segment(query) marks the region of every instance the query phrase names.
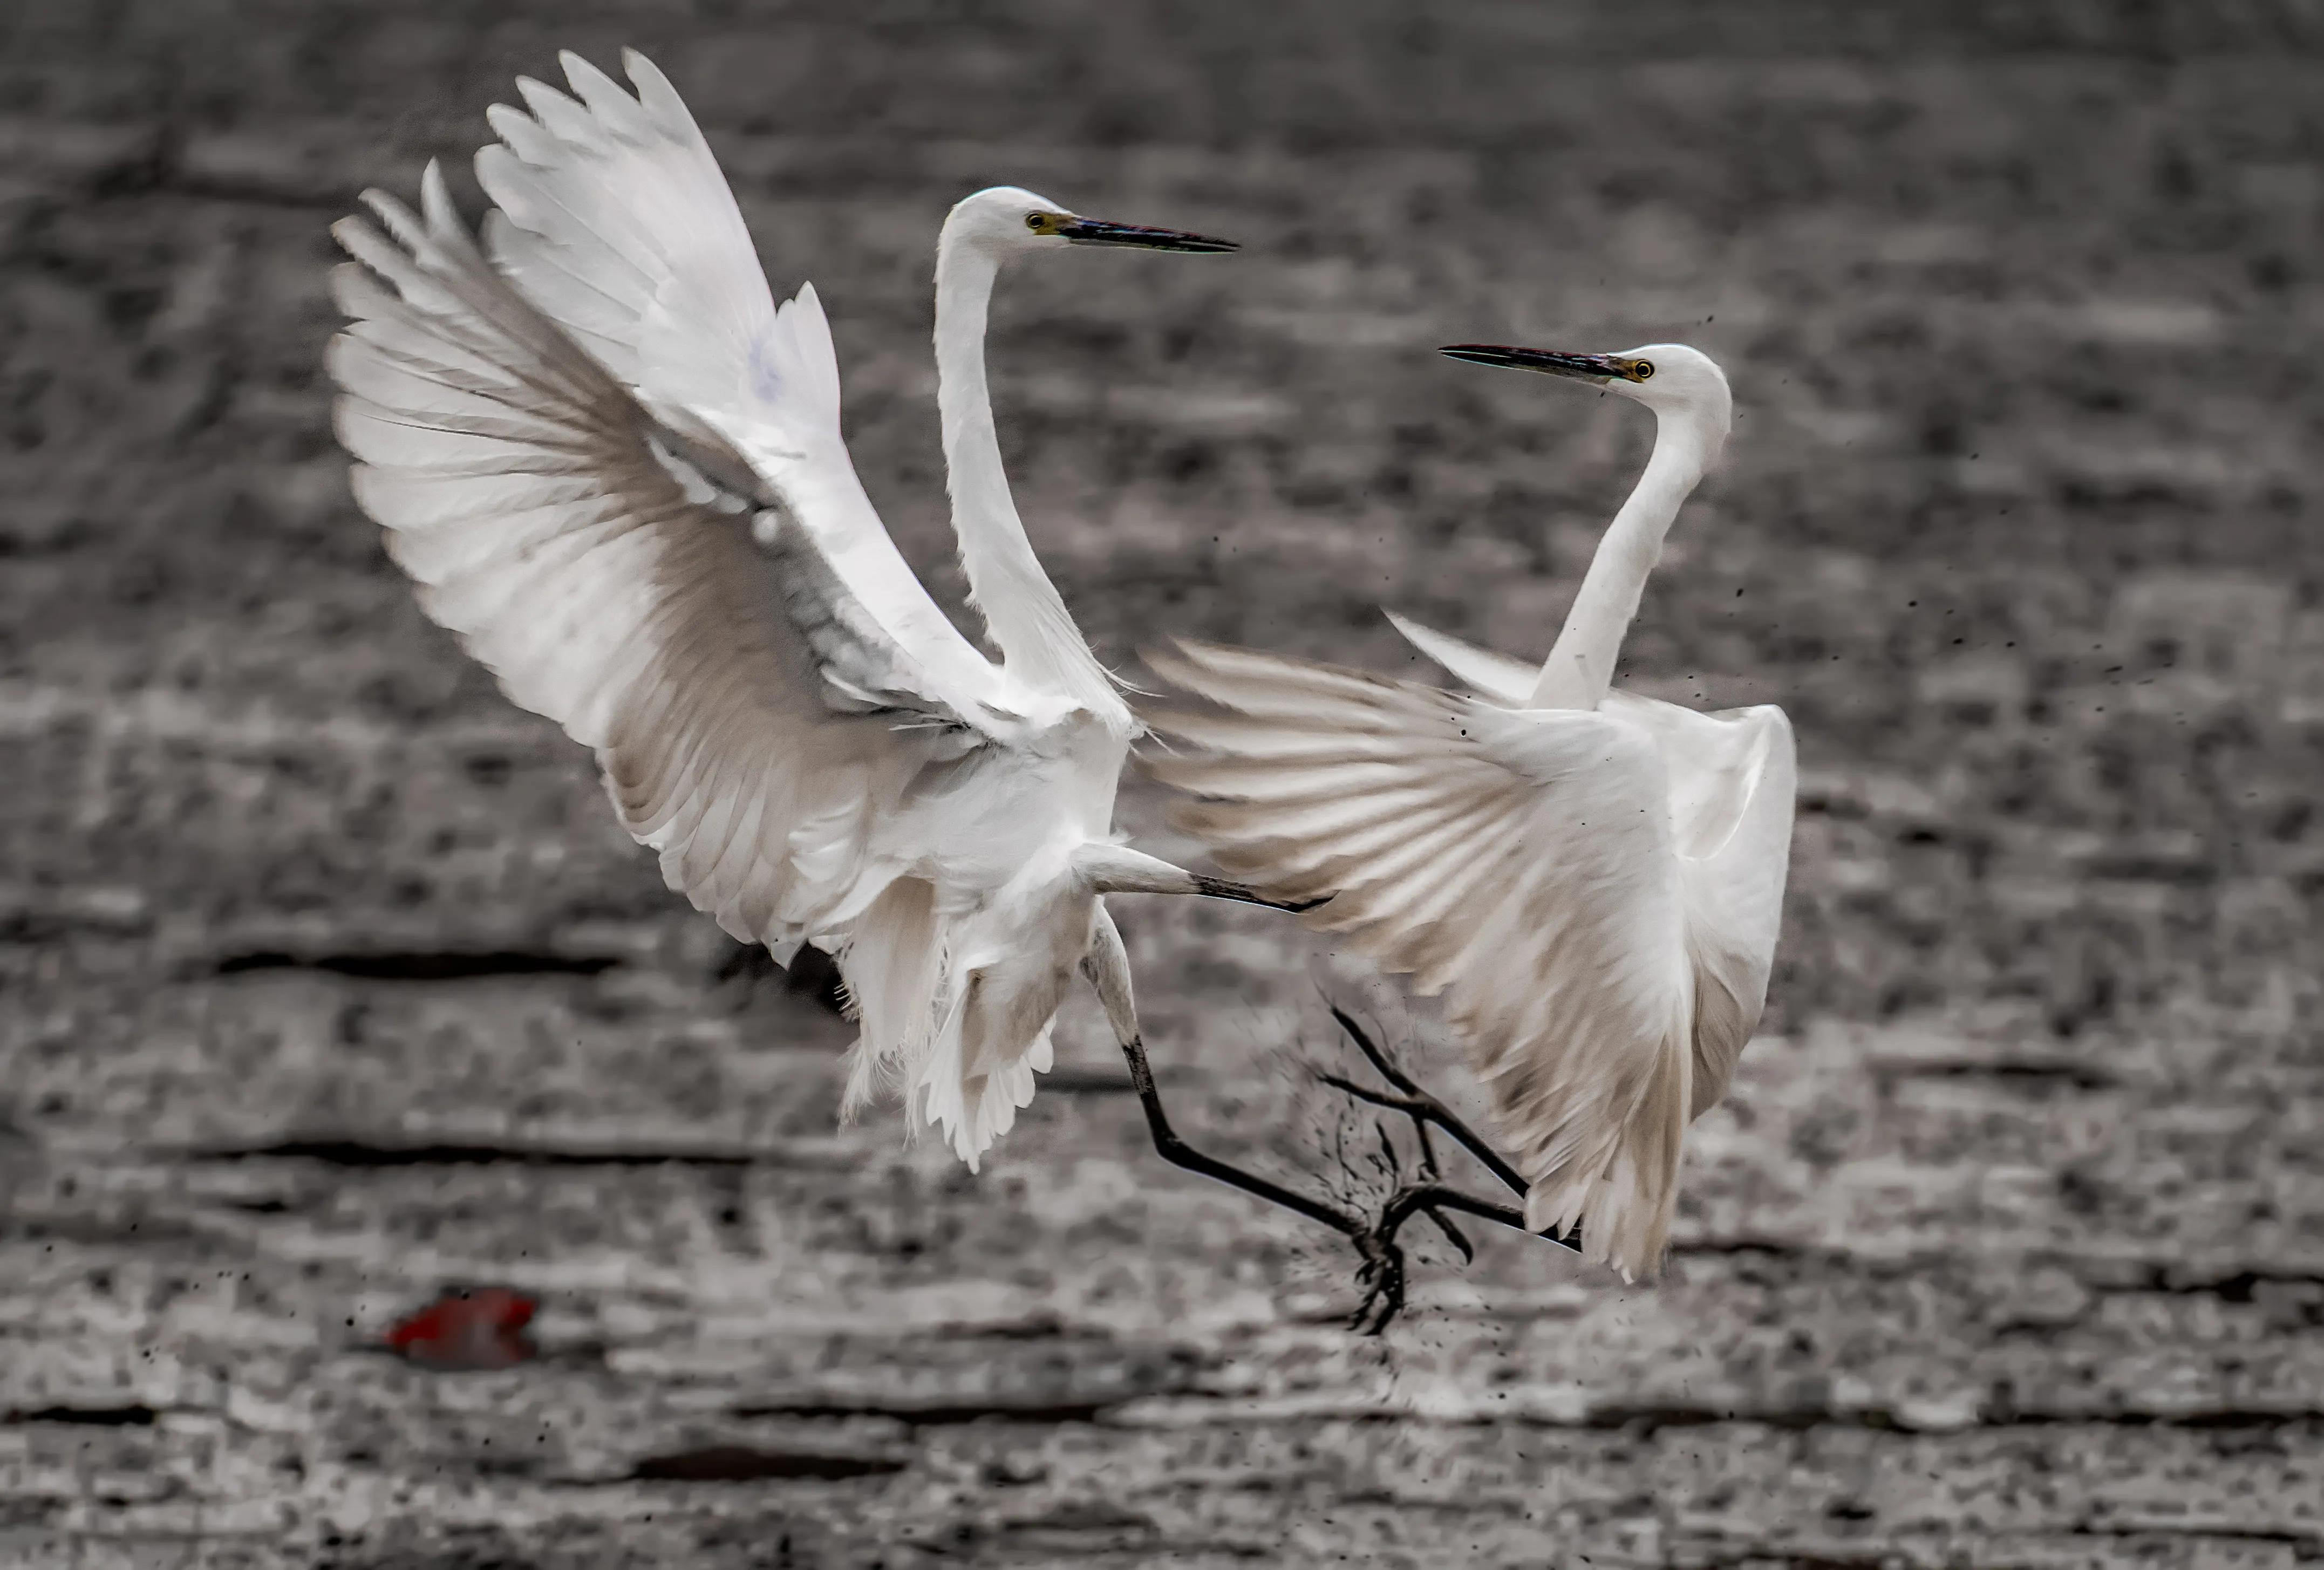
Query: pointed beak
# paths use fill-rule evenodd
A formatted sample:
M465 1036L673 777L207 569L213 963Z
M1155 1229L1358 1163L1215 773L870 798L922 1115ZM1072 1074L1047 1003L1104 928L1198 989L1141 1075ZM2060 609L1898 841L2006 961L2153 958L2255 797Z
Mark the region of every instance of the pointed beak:
M1117 223L1073 216L1059 223L1053 232L1075 244L1139 248L1188 254L1225 254L1240 249L1237 243L1182 231Z
M1441 347L1440 353L1452 358L1481 365L1527 370L1600 383L1614 380L1642 382L1652 376L1655 369L1650 362L1615 355L1579 354L1513 346L1481 345L1458 345Z

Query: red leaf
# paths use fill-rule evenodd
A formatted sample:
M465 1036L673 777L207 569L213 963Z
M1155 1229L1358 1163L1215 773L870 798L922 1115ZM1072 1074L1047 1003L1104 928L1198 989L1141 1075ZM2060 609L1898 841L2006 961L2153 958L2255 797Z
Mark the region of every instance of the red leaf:
M417 1364L443 1371L500 1370L532 1359L538 1351L523 1330L539 1308L537 1300L504 1288L451 1291L391 1326L383 1339L385 1348Z

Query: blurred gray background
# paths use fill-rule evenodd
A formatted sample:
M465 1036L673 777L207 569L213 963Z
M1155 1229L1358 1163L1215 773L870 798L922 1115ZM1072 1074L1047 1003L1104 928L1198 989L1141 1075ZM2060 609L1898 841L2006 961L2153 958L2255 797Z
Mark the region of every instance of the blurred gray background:
M2324 654L2315 351L2324 322L2324 16L2303 2L1869 4L746 0L20 0L0 5L0 1565L535 1567L1001 1565L2263 1565L2324 1556L2324 1067L2315 1026ZM367 183L409 193L430 154L465 164L514 74L645 47L692 102L782 290L813 277L835 320L857 463L908 553L952 597L927 339L933 235L954 199L1008 180L1094 214L1240 238L1235 258L1062 255L1003 279L991 353L1003 440L1034 539L1105 659L1192 633L1422 675L1375 606L1537 655L1651 435L1638 411L1432 355L1463 338L1605 349L1683 337L1727 364L1741 411L1729 465L1680 520L1628 649L1635 685L1693 702L1780 701L1798 726L1804 781L1787 925L1768 1018L1726 1105L1696 1126L1670 1274L1633 1288L1514 1236L1423 1277L1416 1310L1380 1344L1342 1334L1351 1262L1313 1229L1157 1162L1093 1008L1068 1012L1057 1075L980 1178L902 1141L895 1112L834 1129L844 1024L686 909L615 827L579 751L504 701L417 612L348 494L327 420L327 226ZM1298 1173L1315 1114L1286 1048L1330 1049L1307 938L1287 921L1192 901L1120 900L1167 1094L1205 1143ZM540 1360L496 1373L431 1374L364 1349L398 1316L464 1282L538 1295ZM1124 823L1170 853L1156 791L1129 785ZM1389 1017L1449 1085L1431 1026Z

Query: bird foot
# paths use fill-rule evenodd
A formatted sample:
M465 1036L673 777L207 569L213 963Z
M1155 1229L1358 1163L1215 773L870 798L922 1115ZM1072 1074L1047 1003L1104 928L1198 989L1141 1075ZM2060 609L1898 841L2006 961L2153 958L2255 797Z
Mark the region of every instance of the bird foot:
M1460 1214L1526 1231L1522 1210L1471 1195L1444 1182L1429 1129L1438 1127L1472 1153L1519 1197L1526 1191L1524 1180L1487 1142L1415 1080L1347 1014L1335 1007L1333 1016L1394 1090L1382 1092L1333 1075L1319 1076L1324 1082L1368 1104L1410 1118L1419 1149L1416 1172L1408 1178L1387 1123L1374 1123L1383 1165L1398 1185L1374 1213L1314 1197L1194 1149L1177 1134L1160 1099L1141 1039L1133 1038L1122 1045L1133 1087L1139 1098L1157 1154L1173 1164L1235 1187L1341 1233L1359 1254L1356 1280L1363 1294L1347 1324L1360 1334L1378 1335L1395 1321L1406 1306L1408 1272L1401 1230L1416 1217L1425 1217L1469 1263L1475 1259L1475 1246L1452 1216ZM1543 1234L1565 1246L1578 1248L1578 1239Z

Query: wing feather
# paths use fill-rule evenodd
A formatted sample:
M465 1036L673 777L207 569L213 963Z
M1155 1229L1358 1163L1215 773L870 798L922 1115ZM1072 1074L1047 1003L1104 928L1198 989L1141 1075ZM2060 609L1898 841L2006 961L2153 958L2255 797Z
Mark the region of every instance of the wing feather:
M1510 706L1524 706L1528 701L1538 675L1538 669L1420 624L1389 610L1384 614L1399 633L1417 649L1477 692Z
M355 493L420 589L424 607L496 675L513 700L557 721L597 753L615 808L632 835L659 852L666 878L736 936L781 947L839 929L917 860L915 846L883 841L869 802L907 798L932 764L1000 737L1010 724L916 661L832 568L779 476L750 503L757 522L693 501L659 450L653 414L540 315L483 260L430 166L420 217L374 193L367 199L382 226L350 218L334 229L364 272L342 272L337 297L359 317L330 348L338 429L355 459ZM650 134L642 109L613 134Z
M1704 714L1617 690L1609 693L1605 706L1655 731L1670 771L1674 817L1698 986L1692 1116L1699 1116L1723 1098L1737 1059L1760 1016L1778 932L1796 792L1795 746L1788 719L1774 706ZM1480 694L1517 707L1526 704L1538 674L1536 667L1465 642L1389 611L1388 619L1416 648Z
M1425 993L1440 991L1528 1182L1527 1222L1537 1228L1582 1226L1585 1251L1633 1274L1654 1269L1666 1245L1685 1121L1717 1095L1759 1009L1781 873L1770 891L1763 863L1789 829L1789 729L1689 716L1737 738L1721 754L1722 787L1673 783L1674 721L1617 704L1597 712L1518 709L1402 682L1246 651L1185 644L1149 664L1213 709L1148 716L1156 732L1186 745L1151 765L1163 779L1194 796L1176 816L1229 870L1279 899L1333 897L1305 919L1346 937ZM1718 926L1724 949L1704 937L1717 901L1680 844L1740 785L1752 792L1722 845L1750 848L1751 867L1714 869L1720 900L1749 908L1757 927ZM1692 790L1702 805L1683 820L1673 808ZM1504 687L1510 672L1464 660Z
M801 521L850 593L917 661L986 702L998 701L1001 676L953 625L902 558L862 493L840 439L840 382L828 324L810 287L778 307L733 196L703 134L666 78L640 53L623 51L633 94L570 51L559 56L573 96L530 78L518 82L523 108L495 105L488 119L499 140L475 155L477 179L498 208L484 226L492 256L530 301L567 331L658 416L713 430L761 474L786 481Z

